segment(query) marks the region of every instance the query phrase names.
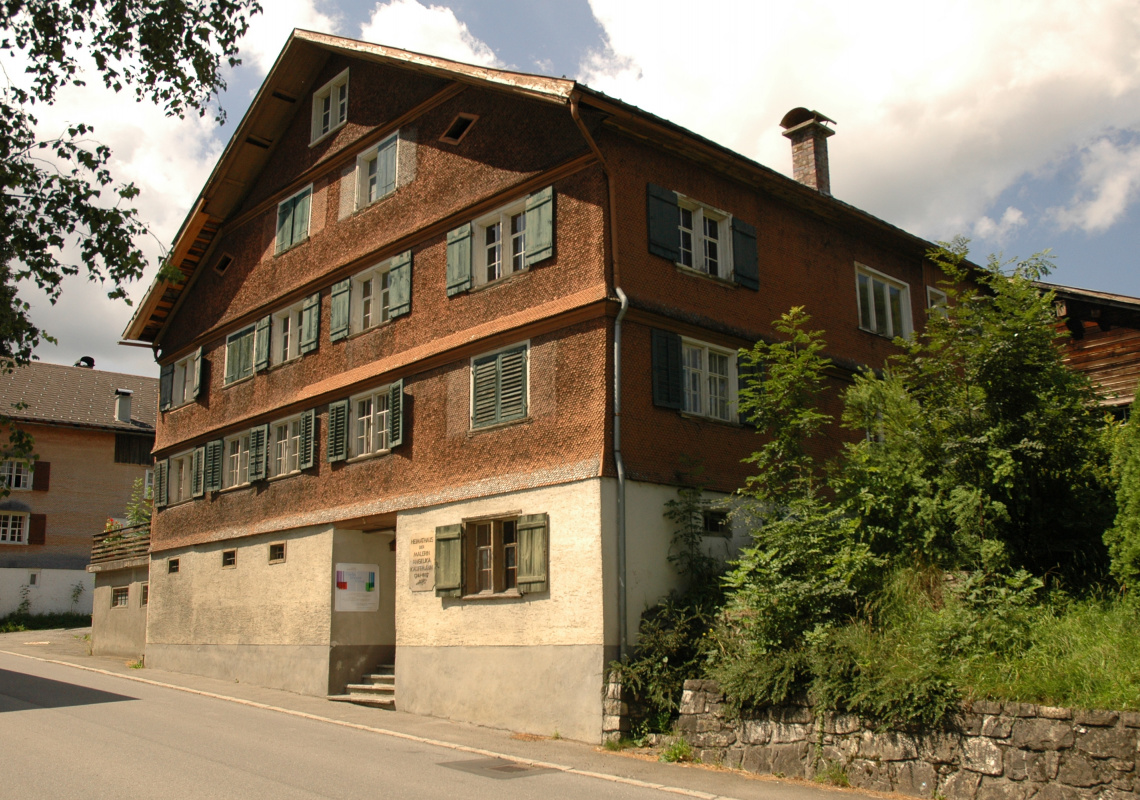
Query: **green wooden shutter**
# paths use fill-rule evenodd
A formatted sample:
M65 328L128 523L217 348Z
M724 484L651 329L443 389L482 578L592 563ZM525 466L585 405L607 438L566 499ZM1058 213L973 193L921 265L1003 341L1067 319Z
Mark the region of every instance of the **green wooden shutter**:
M201 391L203 371L203 348L199 347L196 351L195 356L195 367L192 386L191 399L197 400Z
M435 595L441 597L461 597L463 593L463 532L461 524L438 526L435 531Z
M292 224L294 205L292 199L279 203L278 212L275 253L280 253L291 245L293 222Z
M750 390L755 384L755 391L760 391L759 381L763 371L758 367L747 364L741 355L737 357L737 387L738 419L741 424L750 427L756 427L754 422L738 409L741 391Z
M300 353L305 354L317 350L319 342L320 314L320 294L318 292L305 298L302 308L302 315L300 345Z
M733 268L735 282L743 287L755 290L759 290L758 265L758 253L756 233L755 227L734 217L732 223Z
M269 368L270 358L270 345L272 318L270 314L257 321L254 336L254 371L261 371Z
M311 468L316 464L316 413L314 409L310 409L302 413L300 423L301 429L300 438L299 469L303 470Z
M169 409L171 406L173 387L174 363L160 366L160 410L164 411Z
M525 346L499 354L499 406L498 421L505 421L527 416L527 376L526 372L527 358L527 347Z
M527 266L554 256L554 197L552 185L529 196L526 201L525 260Z
M164 459L156 462L154 470L154 476L152 490L154 508L164 508L168 503L168 497L167 480L169 465L169 459Z
M518 550L517 573L517 585L520 593L545 592L548 588L548 514L543 514L519 516L517 527L517 546Z
M491 355L475 359L472 365L473 376L472 381L472 427L478 427L493 424L497 421L498 408L498 355Z
M309 233L311 189L307 189L293 200L292 227L292 237L291 244L298 244L307 238Z
M227 337L225 353L225 370L224 383L227 385L235 381L238 368L238 351L237 342L231 337Z
M389 275L389 318L394 318L409 313L410 309L412 265L412 251L408 250L393 257Z
M265 424L250 429L249 434L250 439L249 446L248 480L252 482L265 479L267 475L267 448L269 425Z
M403 411L404 407L403 380L401 379L391 385L389 392L389 448L395 448L403 443Z
M205 449L205 464L204 487L205 491L221 491L223 483L223 465L224 445L222 439L206 442Z
M675 262L680 259L679 240L679 209L676 193L653 184L647 184L648 239L649 251L653 254L663 257Z
M204 496L205 492L204 469L205 471L205 447L197 447L192 454L192 478L191 497L198 498Z
M681 337L675 333L654 329L650 332L652 336L652 375L653 401L656 406L678 410L682 408L683 381Z
M336 283L332 287L330 301L330 341L334 342L345 338L349 335L350 325L350 303L352 282L350 277Z
M449 297L469 289L471 285L472 235L472 225L469 223L447 233L447 256L446 273L447 285L446 292Z
M350 407L350 401L346 399L341 401L329 404L329 411L327 451L327 459L330 463L345 460L347 455L348 422Z

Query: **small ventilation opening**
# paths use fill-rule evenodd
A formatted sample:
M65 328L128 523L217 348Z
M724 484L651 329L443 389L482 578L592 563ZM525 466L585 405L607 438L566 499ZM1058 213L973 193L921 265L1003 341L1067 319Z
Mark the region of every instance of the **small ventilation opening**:
M230 255L226 254L219 259L214 268L218 274L224 274L232 263L233 259Z
M222 552L222 564L223 568L236 567L236 550L227 550Z
M477 115L462 113L456 117L448 128L444 135L440 137L440 141L451 144L458 144L470 129L474 122L478 119Z

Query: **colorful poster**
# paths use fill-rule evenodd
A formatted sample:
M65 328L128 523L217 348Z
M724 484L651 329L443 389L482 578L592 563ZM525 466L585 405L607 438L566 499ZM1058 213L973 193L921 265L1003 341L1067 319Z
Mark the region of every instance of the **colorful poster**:
M335 564L334 611L341 612L362 612L377 611L379 607L379 595L377 583L378 566L374 564Z

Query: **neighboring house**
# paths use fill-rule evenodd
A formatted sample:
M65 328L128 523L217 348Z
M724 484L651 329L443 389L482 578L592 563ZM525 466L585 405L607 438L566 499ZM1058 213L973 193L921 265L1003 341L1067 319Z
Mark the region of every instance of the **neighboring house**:
M677 585L667 557L673 526L662 514L696 461L711 497L725 497L745 480L756 434L737 420L738 348L774 334L770 321L801 304L826 331L839 382L860 364L880 365L896 349L890 338L921 327L941 274L923 257L930 244L829 196L825 116L797 108L783 119L795 153L796 181L651 115L570 81L489 69L299 30L289 40L178 234L170 257L185 279L151 286L124 336L156 347L162 370L146 646L147 665L316 694L337 693L380 664L395 664L395 704L402 710L595 741L602 735L605 666L634 641L641 612ZM710 544L732 535L722 516L710 514Z
M74 611L92 613L93 581L87 570L93 535L103 530L109 518L123 518L135 479L151 479L158 383L157 379L96 370L90 357L80 361L88 366L67 366L33 362L0 377L0 412L34 438L34 464L12 459L2 461L2 472L10 494L0 500L0 616L16 611L25 593L31 613Z
M1063 318L1070 335L1066 342L1066 362L1071 368L1088 376L1096 389L1103 407L1118 418L1124 418L1133 402L1140 377L1140 298L1039 282L1041 288L1054 291L1058 316Z

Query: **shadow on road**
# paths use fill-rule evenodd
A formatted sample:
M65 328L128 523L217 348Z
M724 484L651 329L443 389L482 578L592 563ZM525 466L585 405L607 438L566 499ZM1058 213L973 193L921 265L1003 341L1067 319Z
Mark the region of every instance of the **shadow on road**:
M4 712L26 710L30 708L58 708L135 700L135 698L17 672L0 669L0 713Z

